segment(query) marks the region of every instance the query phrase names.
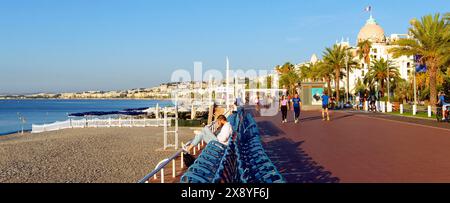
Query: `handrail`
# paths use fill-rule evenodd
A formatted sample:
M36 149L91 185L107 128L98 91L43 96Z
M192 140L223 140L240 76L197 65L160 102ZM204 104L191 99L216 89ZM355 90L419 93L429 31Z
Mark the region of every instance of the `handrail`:
M145 176L141 180L140 179L138 183L145 183L152 177L158 173L161 169L165 168L170 162L178 157L184 151L183 149L179 149L174 155L173 154L170 158L166 159L166 161L161 164L154 170L150 173ZM190 141L184 145L183 148L187 146L192 142Z
M169 158L164 160L167 160L161 164L151 172L138 181L138 183L146 183L152 177L158 173L167 166L171 162L174 160L184 152L184 150L183 148L187 147L193 140L187 142L184 146ZM214 121L209 125L207 126L211 129L214 127L217 122L217 121L218 120ZM224 113L225 116L229 115L229 114L233 111L229 110ZM217 129L214 129L213 132ZM182 159L181 161L183 161ZM162 176L161 178L163 178Z

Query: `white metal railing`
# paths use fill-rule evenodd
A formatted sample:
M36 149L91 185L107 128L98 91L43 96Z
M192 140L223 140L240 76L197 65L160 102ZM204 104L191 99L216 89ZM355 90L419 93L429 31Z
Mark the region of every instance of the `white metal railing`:
M99 128L120 127L160 127L165 125L171 126L171 118L169 118L167 122L164 122L164 119L120 119L122 118L114 119L110 118L104 119L92 118L94 119L79 119L77 120L71 119L64 121L60 121L49 124L38 125L32 124L32 133L39 133L59 130L73 128Z

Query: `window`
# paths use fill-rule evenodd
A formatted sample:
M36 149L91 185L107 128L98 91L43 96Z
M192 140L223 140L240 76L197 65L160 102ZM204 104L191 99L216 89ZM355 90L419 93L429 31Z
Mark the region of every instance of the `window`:
M407 64L407 68L410 68L411 65L409 61Z

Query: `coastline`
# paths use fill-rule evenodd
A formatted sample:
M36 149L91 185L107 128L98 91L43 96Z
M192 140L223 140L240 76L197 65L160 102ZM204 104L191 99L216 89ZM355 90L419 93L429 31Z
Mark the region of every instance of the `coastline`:
M1 133L0 131L0 137L5 136L17 134L20 134L21 131L11 131L9 132L5 132ZM24 129L24 133L31 133L32 130L30 129Z
M173 150L163 151L163 128L152 127L144 128L100 128L70 129L36 134L26 133L22 135L18 133L0 137L0 182L5 183L135 183L153 169L159 161L173 154ZM185 142L193 138L193 128L179 127L179 142ZM173 143L173 136L168 141Z

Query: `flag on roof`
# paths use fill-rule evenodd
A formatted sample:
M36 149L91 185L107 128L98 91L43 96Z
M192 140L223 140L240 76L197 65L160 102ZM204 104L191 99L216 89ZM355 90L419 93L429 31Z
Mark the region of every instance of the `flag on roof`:
M365 9L366 12L371 12L372 11L372 7L371 6L367 6Z

